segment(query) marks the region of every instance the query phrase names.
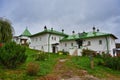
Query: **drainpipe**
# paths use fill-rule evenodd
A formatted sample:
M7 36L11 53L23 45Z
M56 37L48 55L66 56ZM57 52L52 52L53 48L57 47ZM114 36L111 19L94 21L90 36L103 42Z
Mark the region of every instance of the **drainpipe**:
M51 34L49 34L48 39L48 52L50 52L50 38Z
M109 48L108 43L109 45L108 40L108 38L106 37L105 36L106 40L107 52L109 55Z

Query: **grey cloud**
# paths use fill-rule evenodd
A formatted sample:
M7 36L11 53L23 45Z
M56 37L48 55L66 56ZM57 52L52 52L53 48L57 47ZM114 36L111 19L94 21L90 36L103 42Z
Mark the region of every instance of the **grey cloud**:
M120 24L120 4L119 6L120 0L11 0L11 1L8 6L8 4L9 0L5 0L4 5L2 8L3 13L1 13L9 16L9 17L12 21L18 33L20 28L23 29L27 26L30 26L31 32L35 33L36 32L40 32L38 31L42 30L43 26L46 25L50 28L51 27L55 27L53 28L57 30L66 29L64 30L68 33L71 33L72 30L75 30L77 32L88 31L95 25L96 25L98 29L99 27L101 31L110 32L114 34L117 34L120 38L119 34L120 30L118 29ZM7 6L8 8L5 7ZM1 11L1 7L0 9ZM4 10L5 8L5 12Z

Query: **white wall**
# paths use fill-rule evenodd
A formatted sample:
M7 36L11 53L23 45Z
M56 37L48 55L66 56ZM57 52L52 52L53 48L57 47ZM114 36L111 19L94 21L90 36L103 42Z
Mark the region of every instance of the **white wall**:
M97 51L98 52L106 51L107 50L107 46L105 37L96 37L98 38L93 38L85 39L85 41L83 41L83 46L86 46L86 48ZM99 44L99 40L102 40L102 44L101 45ZM90 41L91 45L88 45L88 41Z
M99 52L97 53L107 52L107 46L106 37L97 37L95 38L90 38L83 40L83 44L84 48L86 48ZM73 50L71 48L75 49L74 48L75 45L78 49L78 46L76 42L77 41L64 41L60 43L60 48L62 52L62 50L66 51L70 51L70 49ZM107 36L108 42L108 46L109 52L112 56L113 54L113 48L115 48L115 39L113 37L109 36L108 38ZM99 41L100 39L102 42L102 43L100 46ZM88 45L88 41L90 41L91 45ZM72 48L71 43L73 43L73 47ZM65 44L67 44L66 48L65 45ZM77 51L80 52L81 52L81 50ZM81 55L80 53L79 55Z
M64 38L62 37L64 36L61 36L53 34L42 34L44 35L40 35L33 37L31 37L31 41L30 48L44 51L46 52L52 52L52 44L59 43L60 43L60 39ZM48 36L50 41L49 42L49 51L48 50ZM56 46L58 49L59 51L59 46L60 45ZM49 36L50 36L50 37L49 38Z
M31 36L31 41L30 48L38 50L41 50L47 52L48 50L48 34L42 34L44 35L40 35L32 37Z
M21 39L27 39L27 42L28 44L32 42L31 41L29 37L25 36L21 36L19 37L14 37L13 40L18 44L24 44L24 42L20 42Z
M58 51L64 51L62 50L66 51L70 51L69 50L74 48L78 48L78 46L75 40L67 41L60 42L60 39L64 38L63 37L63 36L52 34L51 35L49 34L42 34L44 35L40 35L33 37L31 37L31 41L30 48L40 50L47 52L48 52L48 39L49 35L50 35L49 48L49 52L52 52L52 44L58 43L60 44L56 46L58 49ZM83 40L83 46L86 48L96 51L100 53L108 51L107 50L107 45L106 38L104 37L98 37L94 38L90 38ZM113 54L113 48L115 48L115 39L113 37L109 36L107 37L108 41L108 46L109 46L108 48L110 53ZM100 39L102 42L102 43L100 46L99 41ZM88 45L88 41L90 41L91 45ZM73 46L71 45L72 43L73 45ZM66 43L66 47L65 45Z
M100 53L105 52L107 52L107 44L106 37L95 37L97 38L92 38L86 39L83 43L84 46L88 44L88 41L92 42L91 43L91 45L90 46L86 46L86 48L96 51ZM107 36L108 44L108 49L110 54L113 55L113 48L115 48L115 39L109 36L108 38ZM99 41L100 40L102 40L102 44L100 46Z
M69 49L77 47L75 48L79 47L78 46L76 42L77 41L63 41L65 42L61 42L60 45L60 51L64 51L62 50L67 51L69 51ZM71 45L73 42L73 46ZM66 43L66 47L65 45Z
M109 37L109 46L110 44L109 51L112 56L113 54L113 49L116 48L115 43L115 39L113 37Z
M63 36L52 34L51 33L50 40L50 52L52 52L52 44L59 43L59 45L55 46L58 48L58 52L60 49L60 45L59 47L60 43L60 39L64 38L63 37Z

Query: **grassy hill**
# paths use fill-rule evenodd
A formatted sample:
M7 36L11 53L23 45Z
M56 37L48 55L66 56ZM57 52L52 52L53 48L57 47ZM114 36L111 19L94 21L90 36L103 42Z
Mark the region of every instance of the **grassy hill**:
M26 53L28 56L28 57L25 63L22 65L18 67L16 68L18 69L7 69L2 66L0 66L0 79L5 80L38 80L42 77L47 75L54 74L54 76L56 76L58 75L54 73L58 72L59 73L59 68L58 70L54 69L56 68L56 64L58 65L62 65L62 63L58 63L58 60L65 59L67 59L65 63L64 63L62 68L61 68L63 71L63 73L61 72L60 74L63 74L65 72L71 70L75 71L71 74L75 75L73 74L77 75L76 71L83 70L87 71L88 74L92 75L101 79L106 79L113 78L113 80L117 79L120 80L120 71L116 71L109 68L108 68L101 66L97 65L99 59L98 58L94 58L94 69L91 69L90 66L90 62L89 57L81 57L73 56L61 55L53 53L48 53L47 58L47 59L39 61L35 60L36 54L40 53L39 52L39 51L28 49L27 48ZM26 71L28 63L32 62L30 63L36 63L38 64L40 69L39 68L38 74L34 76L29 76L31 75L26 74ZM67 74L66 72L65 75ZM78 74L80 74L79 72Z

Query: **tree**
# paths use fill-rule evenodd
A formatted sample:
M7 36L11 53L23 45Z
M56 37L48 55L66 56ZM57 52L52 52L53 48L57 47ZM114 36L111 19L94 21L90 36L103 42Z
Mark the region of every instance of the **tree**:
M13 37L14 30L9 20L4 18L0 18L0 43L5 43L11 41Z

